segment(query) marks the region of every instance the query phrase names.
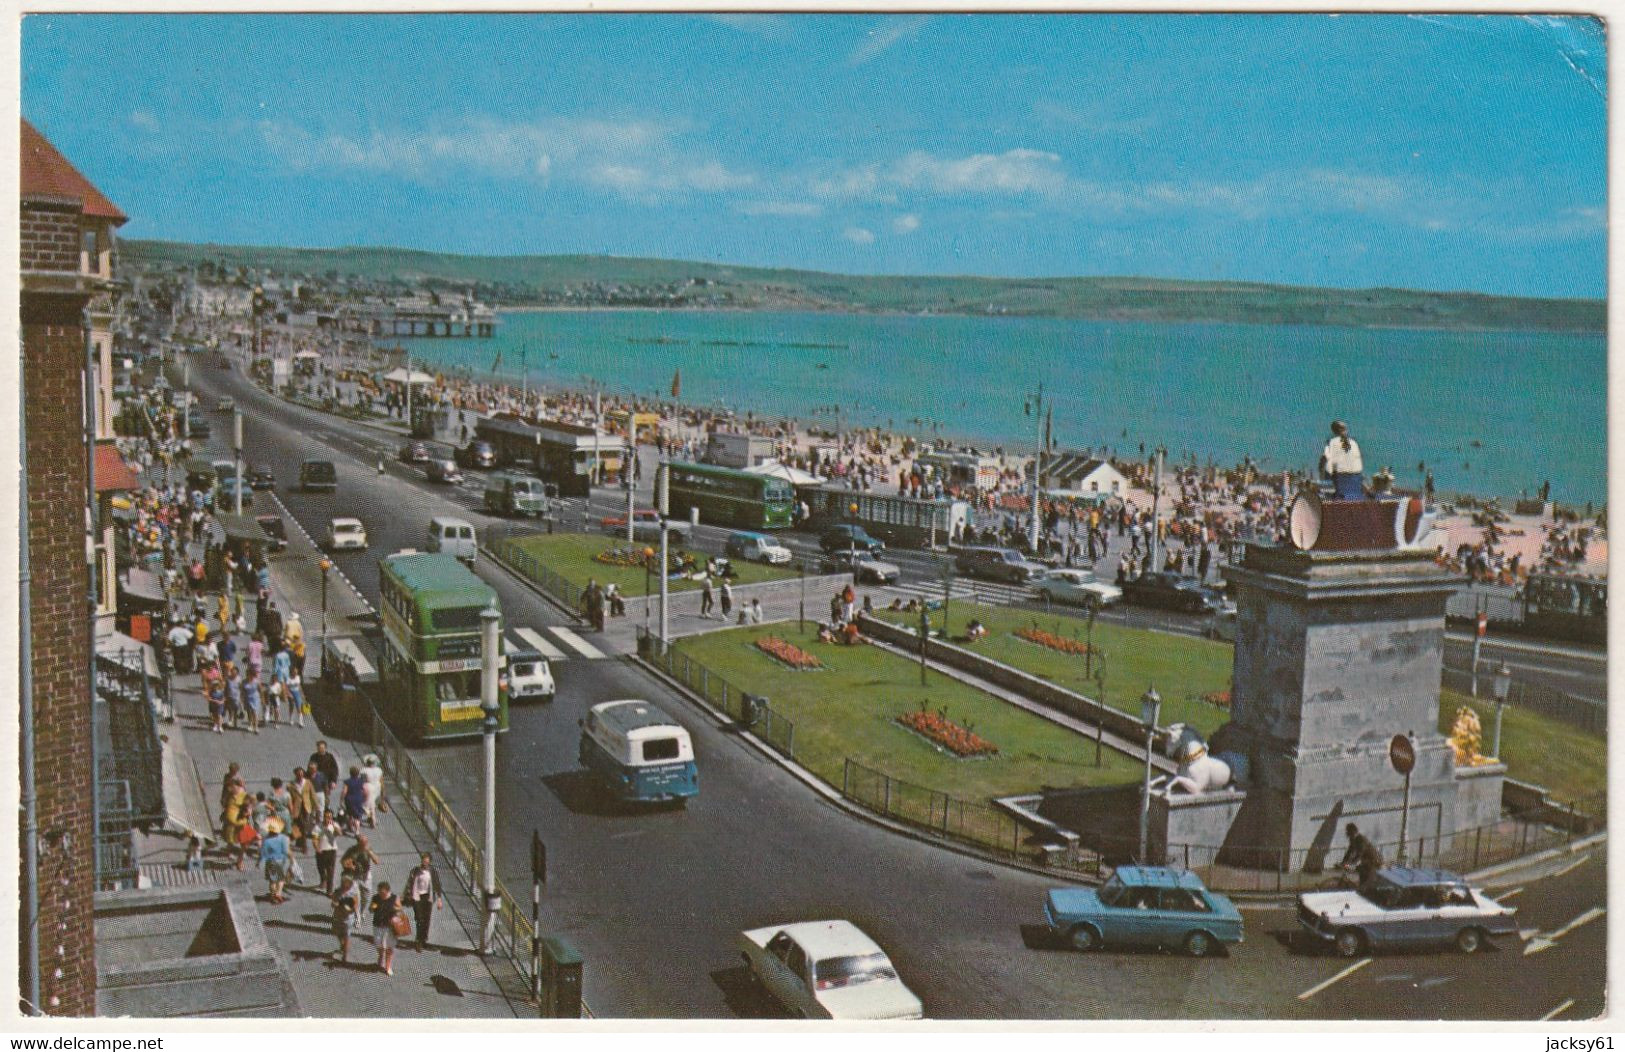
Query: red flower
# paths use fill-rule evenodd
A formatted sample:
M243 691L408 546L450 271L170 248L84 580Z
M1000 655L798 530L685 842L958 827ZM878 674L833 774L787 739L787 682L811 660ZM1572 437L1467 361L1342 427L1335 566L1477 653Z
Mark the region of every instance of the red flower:
M1089 644L1066 638L1050 632L1035 628L1023 628L1016 631L1017 636L1029 641L1064 653L1083 656L1091 652Z
M794 668L801 669L814 669L822 667L819 659L780 637L768 636L759 638L755 642L755 646L764 653Z
M997 746L936 713L921 710L905 713L897 717L897 721L961 757L996 754L999 750Z

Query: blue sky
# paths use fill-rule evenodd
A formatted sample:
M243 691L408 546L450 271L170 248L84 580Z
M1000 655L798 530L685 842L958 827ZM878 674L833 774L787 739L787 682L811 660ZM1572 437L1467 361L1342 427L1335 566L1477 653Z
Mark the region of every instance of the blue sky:
M483 254L611 253L869 273L1152 276L1342 286L1398 286L1533 295L1604 296L1606 287L1606 73L1602 29L1594 20L1497 16L946 15L494 16L33 16L23 24L23 112L132 217L124 236L314 246L381 244Z

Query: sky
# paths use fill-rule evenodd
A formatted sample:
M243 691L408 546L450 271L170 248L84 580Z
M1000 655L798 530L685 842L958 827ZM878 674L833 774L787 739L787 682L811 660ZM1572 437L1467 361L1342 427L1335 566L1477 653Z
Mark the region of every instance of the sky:
M1593 19L1519 16L1239 15L699 15L159 16L49 14L24 19L22 112L131 217L122 237L301 246L385 245L486 255L583 253L659 257L864 274L1127 275L1355 287L1381 286L1594 298L1606 294L1606 69L1603 27Z

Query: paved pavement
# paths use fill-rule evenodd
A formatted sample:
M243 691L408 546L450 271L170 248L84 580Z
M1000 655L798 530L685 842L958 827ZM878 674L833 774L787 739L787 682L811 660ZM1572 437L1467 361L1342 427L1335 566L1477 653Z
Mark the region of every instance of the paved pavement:
M521 1018L534 1016L525 982L505 959L479 957L476 906L465 897L445 862L438 862L448 903L431 921L430 947L421 953L404 946L396 953L392 978L379 972L367 921L353 938L348 965L335 959L328 903L317 882L314 855L296 855L305 879L292 887L284 904L270 903L263 878L250 868L248 875L269 940L286 965L303 1013L314 1017ZM195 673L175 679L176 721L165 726L170 767L190 774L197 784L187 794L215 812L188 816L188 823L206 828L217 819L220 786L229 762L239 763L250 793L269 790L272 776L289 780L294 767L304 765L323 733L312 716L303 725L273 724L257 735L237 729L213 733ZM303 537L295 536L288 553L273 560L273 590L282 609L298 609L308 628L306 692L313 690L318 672L320 606L303 602L320 589L320 576ZM375 880L389 880L398 891L432 837L404 806L378 814L378 828L365 831L382 864L375 869ZM143 838L140 861L147 879L159 884L207 882L232 872L223 853L210 852L203 876L184 873L185 840L174 835L156 834ZM361 760L366 748L332 734L326 736L343 772ZM364 604L346 589L329 587L329 615L344 618Z

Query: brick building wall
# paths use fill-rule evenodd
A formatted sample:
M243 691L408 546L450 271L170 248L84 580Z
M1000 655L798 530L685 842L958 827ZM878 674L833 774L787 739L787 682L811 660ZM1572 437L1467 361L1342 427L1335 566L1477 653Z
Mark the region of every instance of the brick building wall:
M94 875L91 684L88 666L91 625L87 607L86 514L87 477L83 393L86 334L82 322L85 295L31 292L26 277L21 299L22 352L27 384L23 409L27 459L36 799L40 845L39 880L39 946L42 1010L53 1015L93 1015L96 981L93 930ZM24 270L61 269L61 245L53 210L24 236ZM69 215L72 230L77 230L77 216ZM77 252L67 266L77 270Z
M24 272L39 271L78 272L80 267L82 205L77 199L42 197L24 198L21 204L21 221L20 236L21 268Z

